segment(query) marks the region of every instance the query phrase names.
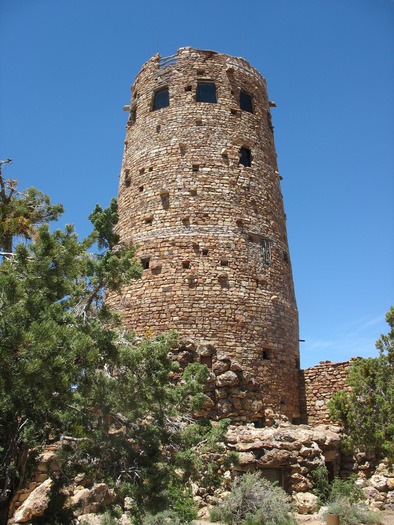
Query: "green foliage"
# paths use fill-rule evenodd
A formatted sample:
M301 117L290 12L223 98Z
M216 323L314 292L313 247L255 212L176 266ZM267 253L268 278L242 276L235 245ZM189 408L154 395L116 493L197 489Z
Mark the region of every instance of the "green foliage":
M339 478L335 478L332 483L330 489L328 500L332 502L339 499L345 498L352 504L356 503L364 499L364 495L361 488L356 484L357 477L355 474L344 480Z
M206 400L202 390L208 375L207 367L194 363L187 366L176 385L171 380L177 366L168 358L168 353L177 343L175 333L138 339L123 329L117 316L107 310L103 299L105 290L118 290L123 283L140 276L142 270L133 257L133 251L122 246L114 229L118 217L115 199L106 211L97 206L90 217L95 230L81 242L71 226L51 232L47 223L37 227L40 221L55 218L62 207L50 208L50 200L35 190L27 193L31 201L16 192L16 184L11 181L6 189L15 209L29 202L44 202L40 215L30 215L35 231L33 241L17 245L13 256L2 260L0 267L0 481L2 496L0 503L0 523L6 520L8 502L28 472L27 460L32 461L43 444L62 438L62 476L55 485L50 504L40 523L70 523L70 509L62 509L64 497L59 489L61 482L67 484L77 472L83 471L90 481L106 481L120 497L129 496L135 499L139 520L149 511L156 513L166 510L174 512L183 523L195 518L195 508L188 485L191 480L205 478L207 484L218 483L220 444L227 422L213 426L207 421L195 422L191 414ZM0 196L0 220L6 221L11 209L6 207ZM100 254L89 253L95 247L99 248ZM223 460L229 464L234 458L230 456ZM9 230L13 240L18 232Z
M58 204L52 205L49 197L35 188L29 188L19 193L17 186L17 181L12 179L4 179L0 169L0 250L9 253L13 252L13 242L15 238L30 240L36 235L38 226L49 221L56 220L63 211L63 207Z
M351 388L350 392L341 391L334 395L329 404L332 419L339 422L344 426L346 437L343 444L349 450L358 448L374 452L378 457L385 456L394 460L394 308L392 307L385 317L390 327L390 332L386 335L382 335L376 345L380 352L379 358L359 359L351 365L347 381Z
M189 479L198 479L199 485L207 487L215 487L219 486L222 478L220 474L220 470L223 465L227 469L232 465L236 465L238 461L238 456L236 453L227 451L223 443L223 439L229 424L230 420L225 419L213 424L208 420L200 420L197 424L191 425L187 425L180 434L180 439L182 444L182 448L176 456L175 461L176 467L182 472L182 476L185 481ZM203 477L199 474L204 473Z
M117 517L113 515L109 512L105 512L102 517L100 521L100 525L116 525L118 524L118 520ZM82 524L83 525L83 521Z
M311 476L314 484L313 493L318 497L320 505L324 505L328 500L331 492L331 487L329 482L328 471L325 466L319 466L311 472Z
M329 506L327 512L331 514L335 514L339 515L341 525L372 525L380 523L379 513L374 512L369 509L365 503L354 503L345 496L343 496L335 499Z
M211 511L211 521L222 521L229 525L291 525L295 524L294 518L291 514L292 510L290 500L286 493L279 487L260 477L259 472L254 473L247 473L234 483L230 495Z
M154 514L147 514L143 520L141 525L181 525L184 523L176 512L167 510Z
M314 483L313 493L319 498L319 504L322 505L344 498L352 504L361 501L364 497L362 490L356 483L357 477L355 474L350 476L348 479L344 480L337 477L330 484L328 477L328 472L325 466L320 466L312 471L312 479Z

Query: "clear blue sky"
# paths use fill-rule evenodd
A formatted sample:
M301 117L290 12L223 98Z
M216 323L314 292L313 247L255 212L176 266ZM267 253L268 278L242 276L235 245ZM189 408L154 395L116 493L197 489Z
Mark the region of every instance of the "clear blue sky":
M52 196L53 201L64 203L66 210L63 223L74 223L78 232L85 236L89 228L87 217L97 202L105 206L117 192L127 115L121 107L129 102L130 87L142 64L157 52L166 57L186 45L244 57L267 78L270 99L278 102L273 114L277 152L288 221L289 239L300 320L302 367L308 367L322 360L342 361L357 355L376 356L375 340L388 329L383 316L393 302L394 220L394 2L390 0L208 0L192 1L184 0L0 0L0 55L1 59L0 110L0 159L11 157L14 163L5 167L5 175L19 180L21 188L34 185Z

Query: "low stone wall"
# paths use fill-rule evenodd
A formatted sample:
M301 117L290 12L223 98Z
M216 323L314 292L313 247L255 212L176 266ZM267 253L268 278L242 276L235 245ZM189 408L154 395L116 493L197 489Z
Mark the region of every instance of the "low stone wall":
M325 361L311 368L301 371L300 384L300 401L302 418L302 422L312 425L325 424L330 423L329 412L327 405L333 394L341 390L349 390L346 380L348 371L351 361L358 358L352 358L352 360L343 362L334 363L330 361Z

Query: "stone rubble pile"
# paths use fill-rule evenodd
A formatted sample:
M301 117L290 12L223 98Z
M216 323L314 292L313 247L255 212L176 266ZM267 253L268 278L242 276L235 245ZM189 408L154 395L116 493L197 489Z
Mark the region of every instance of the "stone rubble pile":
M299 514L315 514L318 510L318 499L313 493L312 472L315 468L331 463L333 476L339 474L340 455L339 450L340 428L332 425L293 425L283 416L279 418L266 410L265 428L256 428L253 424L229 426L225 439L226 448L239 454L239 464L231 470L222 469L223 483L219 489L201 487L197 484L192 485L193 498L199 509L200 518L209 518L209 509L220 502L229 493L231 482L244 472L260 470L263 476L277 480L292 497ZM73 508L76 524L95 525L100 523L101 517L97 512L116 501L124 515L117 522L122 525L130 525L129 513L133 514L134 504L132 498L126 498L122 501L117 501L113 492L105 483L90 485L83 472L75 477L74 482L65 491L68 505ZM34 478L25 489L20 490L14 499L13 506L14 514L8 525L28 522L36 517L42 516L48 504L49 494L53 481L49 475L56 477L60 468L56 458L56 445L51 445L43 453ZM386 460L376 465L373 459L359 453L346 466L349 471L357 472L358 476L357 482L362 489L371 508L378 509L394 509L394 467Z

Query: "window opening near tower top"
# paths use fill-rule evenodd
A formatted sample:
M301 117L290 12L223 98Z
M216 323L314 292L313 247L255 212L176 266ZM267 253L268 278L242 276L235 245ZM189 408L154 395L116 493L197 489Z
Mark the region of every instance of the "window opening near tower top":
M154 93L153 110L158 110L169 106L169 92L168 87L166 87L159 90Z
M245 147L241 147L239 153L240 155L239 164L244 166L246 167L250 167L251 165L251 150Z
M248 112L253 113L253 107L252 96L249 94L241 90L240 93L240 108L245 111Z
M211 82L199 81L197 84L196 101L198 102L213 103L217 103L216 87L215 83Z

